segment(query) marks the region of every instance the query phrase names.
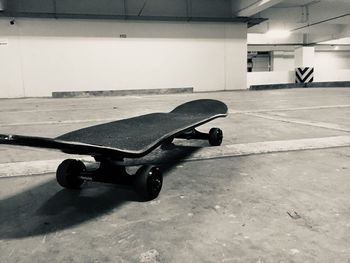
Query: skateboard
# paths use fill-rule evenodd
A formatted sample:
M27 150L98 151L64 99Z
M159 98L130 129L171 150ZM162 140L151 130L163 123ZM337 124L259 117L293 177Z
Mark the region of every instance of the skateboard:
M92 126L67 133L55 138L51 138L6 134L0 134L0 144L35 147L58 150L68 154L90 155L99 163L98 168L90 169L80 160L72 159L65 159L58 167L56 173L57 182L63 187L71 189L78 189L86 181L106 182L132 186L145 199L151 200L158 196L162 187L163 177L159 167L152 165L142 165L133 176L126 172L126 167L123 163L123 158L141 158L163 144L172 143L174 139L190 139L207 140L212 147L221 145L223 138L223 131L218 128L211 128L208 133L202 133L195 128L219 117L226 117L228 109L224 102L208 99L201 99L188 102L180 105L168 113L153 113Z

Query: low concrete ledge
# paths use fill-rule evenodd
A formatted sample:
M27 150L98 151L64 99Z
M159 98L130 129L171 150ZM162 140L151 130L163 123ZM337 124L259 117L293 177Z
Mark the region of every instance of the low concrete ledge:
M342 87L350 87L350 81L336 81L332 82L322 82L302 83L294 83L278 84L258 85L251 85L249 89L252 90L263 90L280 89L301 88L318 88L325 87L329 88Z
M315 138L275 141L266 141L250 143L226 145L222 145L221 147L207 147L199 148L182 160L183 162L208 160L212 159L227 158L252 155L295 151L325 149L350 146L350 136L346 135L344 136L338 136ZM56 159L52 160L43 160L24 162L0 163L0 179L10 177L35 175L52 173L56 171L57 167L62 161L62 159ZM127 159L124 165L131 166L145 164L160 164L169 161L169 158L161 159L168 153L164 152L161 154L154 155L150 154L140 159ZM83 157L74 155L70 155L69 158L78 158L86 162L94 163L94 159L91 157Z
M52 97L55 98L68 98L79 97L83 98L83 97L106 96L117 96L140 95L145 95L168 94L189 93L193 93L193 87L187 87L183 88L179 88L161 89L146 89L124 90L112 90L90 91L72 91L56 92L52 92Z

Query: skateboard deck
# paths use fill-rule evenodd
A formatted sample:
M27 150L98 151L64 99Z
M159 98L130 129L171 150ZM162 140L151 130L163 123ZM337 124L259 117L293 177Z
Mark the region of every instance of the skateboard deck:
M0 144L16 145L60 150L70 154L89 155L96 157L135 158L144 156L165 142L192 130L196 127L220 117L225 117L227 114L227 106L222 102L216 100L204 99L187 102L180 105L173 110L167 113L153 113L93 126L73 131L54 138L50 138L7 134L0 134Z

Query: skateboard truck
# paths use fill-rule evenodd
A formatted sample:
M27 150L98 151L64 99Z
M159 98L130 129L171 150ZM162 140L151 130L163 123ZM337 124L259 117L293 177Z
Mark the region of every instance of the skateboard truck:
M146 200L151 200L157 197L162 187L163 178L160 170L157 166L145 165L141 166L134 175L127 173L125 166L120 165L120 161L114 161L107 159L95 158L100 164L98 168L87 168L82 161L73 159L66 159L58 166L56 174L56 179L61 186L71 189L78 189L86 181L101 182L133 187L142 198Z
M163 178L161 171L157 166L147 165L141 166L134 175L129 174L126 170L125 166L122 165L123 159L111 160L111 159L95 156L95 160L100 163L98 168L87 168L82 161L73 159L66 159L57 167L56 178L60 185L66 188L75 189L80 188L84 181L88 181L108 183L134 187L138 194L145 200L152 200L158 196L162 188ZM175 138L191 140L190 139L208 140L211 145L216 146L221 144L223 137L223 133L221 129L217 128L211 128L209 133L202 133L195 129L192 129L176 136Z
M174 137L177 138L184 139L191 140L189 139L208 140L211 146L217 146L221 145L223 138L223 133L221 129L217 128L211 128L209 132L210 133L204 133L199 131L195 129L192 129L183 133L182 133Z

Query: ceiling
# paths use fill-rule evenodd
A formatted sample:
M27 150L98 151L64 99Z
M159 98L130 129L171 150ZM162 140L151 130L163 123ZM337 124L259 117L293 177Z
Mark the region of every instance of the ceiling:
M287 30L291 31L291 35L283 39L269 39L257 35L251 38L251 44L261 44L265 43L280 44L294 43L310 45L320 43L331 40L350 37L350 0L294 0L274 1L262 0L257 2L268 2L272 5L257 13L253 13L251 17L260 18L267 18L268 20L250 28L247 32L262 34L270 30L277 29ZM350 42L343 41L342 44L350 44Z
M248 44L294 44L311 45L331 40L342 38L348 39L348 42L344 40L340 43L344 45L350 44L350 0L73 0L0 0L0 16L15 17L47 17L60 18L113 19L148 20L175 21L193 21L242 22L248 23ZM265 33L274 29L291 31L290 36L278 39L267 37Z
M265 20L264 18L243 16L237 16L232 10L232 6L233 0L0 0L0 11L3 5L3 10L0 15L11 17L43 17L66 18L106 19L152 20L159 21L194 21L205 22L209 21L222 22L243 22L248 24L248 28Z

